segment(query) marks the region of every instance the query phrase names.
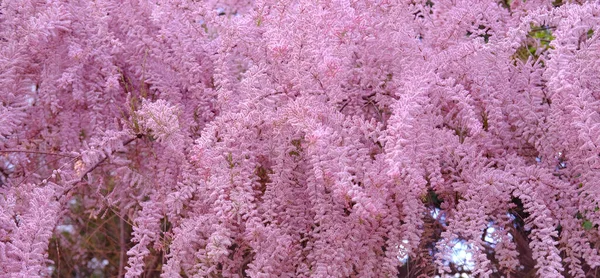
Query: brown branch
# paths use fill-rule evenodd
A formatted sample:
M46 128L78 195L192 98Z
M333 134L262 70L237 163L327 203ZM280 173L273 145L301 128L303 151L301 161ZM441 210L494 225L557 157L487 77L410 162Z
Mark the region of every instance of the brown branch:
M66 157L73 158L77 158L78 156L68 154L60 153L56 153L40 151L26 150L19 150L10 149L6 150L0 150L0 153L25 153L38 154L53 155Z
M104 158L103 158L87 170L81 176L78 181L81 181L86 175L94 170L101 164L109 158L109 155L105 155ZM138 135L137 137L131 138L124 142L122 146L126 146L138 138L141 138L142 135ZM115 153L117 151L113 151L112 153L111 151L111 155Z
M65 191L59 199L59 201L63 201L61 200L70 194L71 190L75 188L75 184L82 181L86 175L93 171L94 170L101 164L108 159L110 155L106 154L105 155L105 156L92 166L88 168L85 172L81 174L79 178L76 179L69 182L71 186L70 188ZM141 134L136 135L138 136L129 139L124 142L123 141L123 146L126 146L135 140L139 138L142 138L144 136ZM114 150L111 154L111 155L115 153L115 151Z
M119 239L120 249L119 268L118 277L120 278L124 277L125 271L126 258L127 258L126 254L127 250L126 243L126 236L125 223L124 219L120 216L119 227L120 235Z
M284 94L284 92L273 92L275 93L270 93L262 96L258 98L258 101L260 101L270 96L278 95L280 94Z

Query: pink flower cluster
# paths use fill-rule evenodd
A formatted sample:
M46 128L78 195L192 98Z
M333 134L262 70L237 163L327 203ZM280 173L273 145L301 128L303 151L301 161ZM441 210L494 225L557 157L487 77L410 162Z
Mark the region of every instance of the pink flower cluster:
M70 223L76 231L85 231L85 220L115 213L132 231L122 228L120 258L116 271L126 277L148 276L158 265L163 277L447 277L464 272L476 277L524 277L533 273L540 277L590 277L600 266L600 183L600 4L596 1L513 0L509 1L458 0L204 1L179 0L117 1L22 0L0 2L0 216L0 277L30 277L56 275L58 260L47 247L68 236L56 227ZM452 261L453 246L459 241L467 245L473 259L470 268ZM80 243L61 246L84 258ZM148 257L163 258L153 264Z

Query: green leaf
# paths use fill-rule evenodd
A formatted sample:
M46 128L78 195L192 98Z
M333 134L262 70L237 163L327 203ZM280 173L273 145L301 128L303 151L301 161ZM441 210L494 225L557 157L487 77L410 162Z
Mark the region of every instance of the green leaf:
M593 224L591 221L587 220L582 223L583 228L587 231L592 229L594 225Z

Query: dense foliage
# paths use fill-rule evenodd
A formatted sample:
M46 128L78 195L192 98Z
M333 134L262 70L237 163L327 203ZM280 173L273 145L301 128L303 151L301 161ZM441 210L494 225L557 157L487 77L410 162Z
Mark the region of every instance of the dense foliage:
M444 277L466 272L475 277L598 277L600 236L600 44L598 37L600 6L596 1L356 0L309 1L75 0L3 0L0 10L0 277L79 276L249 277ZM471 268L452 260L453 245L467 245Z

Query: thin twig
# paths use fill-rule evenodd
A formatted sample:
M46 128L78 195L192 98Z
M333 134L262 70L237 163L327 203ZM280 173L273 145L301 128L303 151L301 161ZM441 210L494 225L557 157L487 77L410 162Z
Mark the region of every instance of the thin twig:
M33 177L30 175L26 175L25 173L25 175L17 185L16 185L17 187L24 183L28 178ZM32 172L32 173L36 173L41 169L45 167L45 165L40 165L33 171ZM53 159L47 162L46 164L51 164L61 159L59 158L55 158L57 159ZM75 161L78 157L77 155L77 157L73 157L69 163L71 163ZM59 168L60 169L65 166L64 165ZM25 166L22 167L25 168Z
M348 100L348 101L343 104L343 105L339 110L339 112L343 112L342 111L351 101L352 100Z
M0 150L0 153L27 153L38 154L53 155L67 157L72 158L76 158L79 156L62 153L56 153L40 151L26 150L19 150L9 149L7 150Z
M71 181L70 184L71 187L65 191L59 199L60 202L64 198L69 194L71 190L75 188L75 184L83 180L85 176L94 170L101 164L109 158L109 154L106 154L102 159L89 168L76 179ZM123 146L126 146L135 140L142 137L143 135L141 134L136 135L138 136L129 139L124 142L123 141ZM115 151L114 150L111 154L115 153Z
M270 93L262 96L258 98L258 102L259 101L267 97L277 95L285 93L283 92L273 92L275 93Z
M126 261L126 254L127 250L126 243L126 239L125 220L121 217L120 216L119 227L120 234L119 239L120 249L119 268L118 277L120 278L124 277L124 273Z

